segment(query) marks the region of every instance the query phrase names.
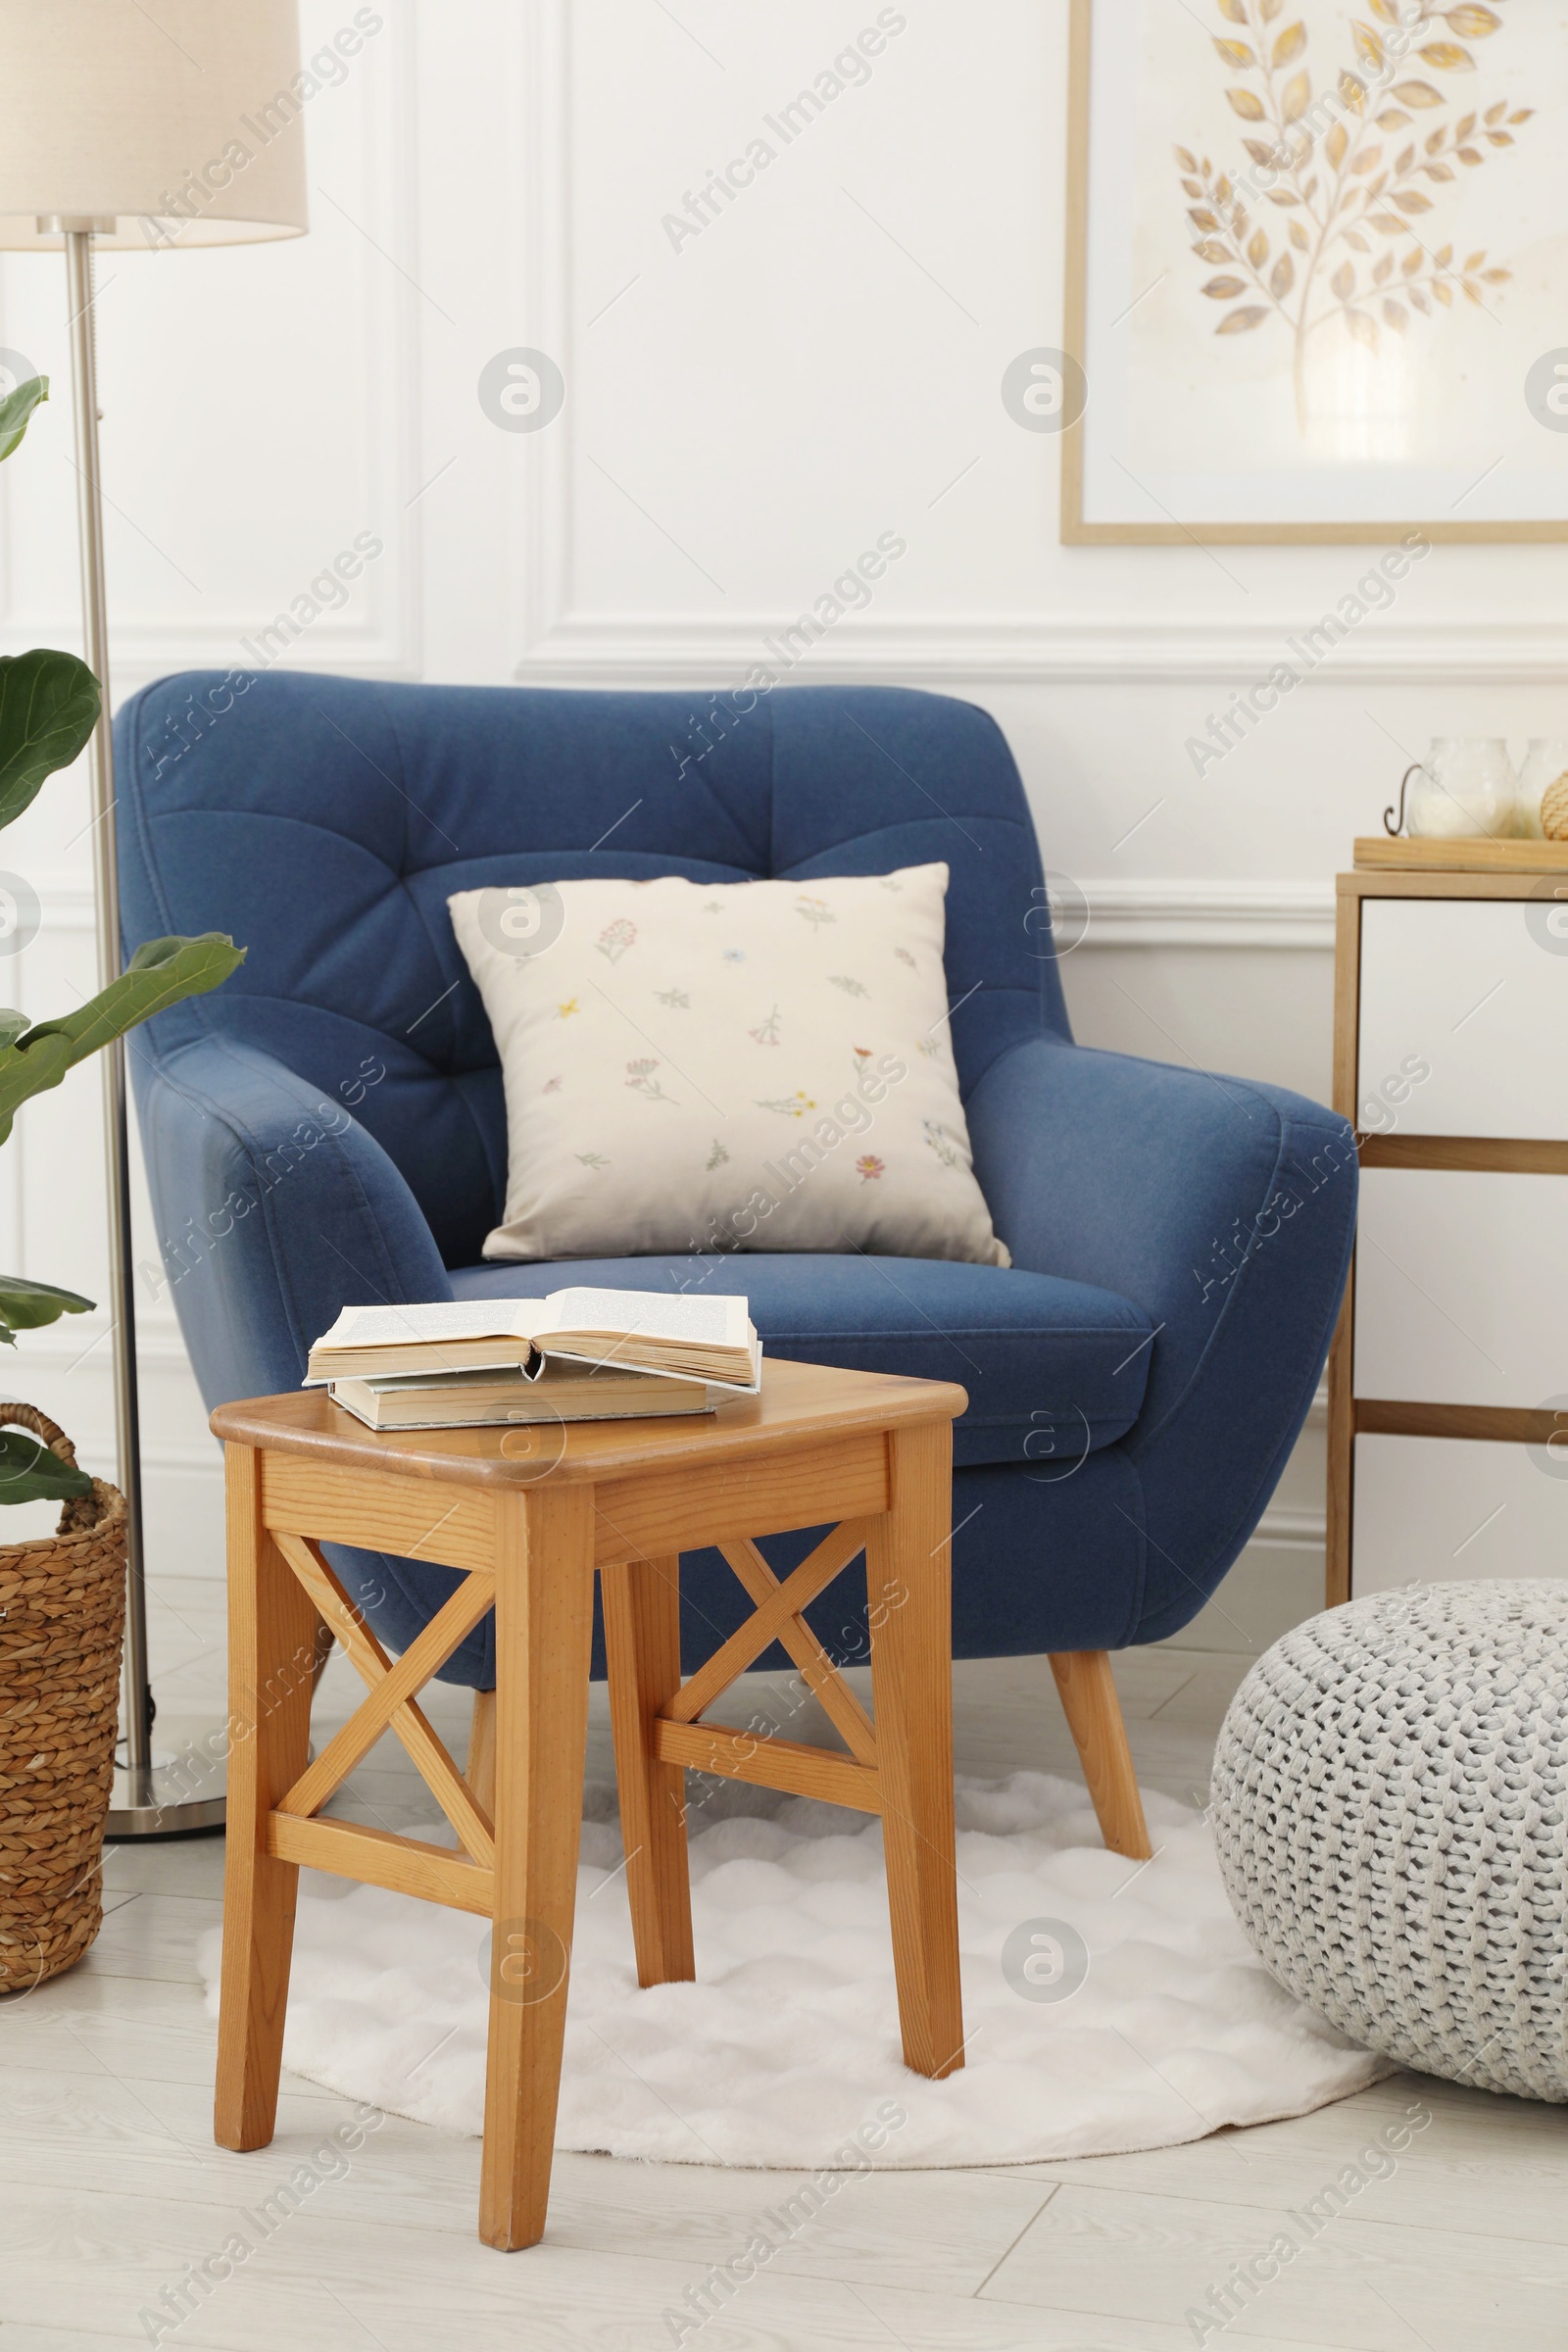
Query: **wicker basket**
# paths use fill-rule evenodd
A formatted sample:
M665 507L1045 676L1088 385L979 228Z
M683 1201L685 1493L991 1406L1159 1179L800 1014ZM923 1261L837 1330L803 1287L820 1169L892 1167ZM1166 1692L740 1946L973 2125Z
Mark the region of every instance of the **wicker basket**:
M101 1848L112 1788L124 1608L125 1505L117 1489L95 1478L91 1496L66 1502L55 1536L0 1546L0 1994L25 1991L74 1964L94 1941L101 1924ZM14 1424L31 1431L67 1463L75 1463L72 1444L48 1417L26 1404L0 1402L0 1426Z

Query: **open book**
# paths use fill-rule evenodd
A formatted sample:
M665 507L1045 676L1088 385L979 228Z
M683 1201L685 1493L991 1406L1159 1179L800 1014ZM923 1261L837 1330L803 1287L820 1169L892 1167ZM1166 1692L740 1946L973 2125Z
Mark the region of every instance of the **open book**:
M504 1299L348 1307L310 1351L305 1387L344 1380L514 1368L535 1377L547 1359L558 1357L755 1394L760 1387L761 1348L743 1297L637 1292L583 1287L559 1290L543 1299Z

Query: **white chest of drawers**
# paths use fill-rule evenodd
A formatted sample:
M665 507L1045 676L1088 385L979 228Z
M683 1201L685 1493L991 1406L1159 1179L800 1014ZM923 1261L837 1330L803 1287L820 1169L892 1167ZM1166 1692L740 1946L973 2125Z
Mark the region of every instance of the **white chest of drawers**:
M1357 1127L1362 1186L1355 1267L1329 1362L1328 1604L1415 1582L1568 1574L1568 848L1544 845L1357 844L1357 854L1379 861L1339 877L1334 1105Z

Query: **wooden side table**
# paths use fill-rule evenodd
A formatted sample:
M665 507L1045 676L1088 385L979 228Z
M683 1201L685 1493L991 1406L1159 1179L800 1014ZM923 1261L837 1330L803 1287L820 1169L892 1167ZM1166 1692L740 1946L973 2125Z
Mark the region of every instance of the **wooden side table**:
M479 2235L504 2250L534 2244L544 2230L559 2088L578 1853L595 1571L602 1583L616 1765L639 1980L644 1985L695 1977L684 1815L686 1766L882 1816L904 2056L910 2069L938 2078L961 2066L951 1712L951 1422L967 1401L957 1386L768 1361L761 1394L690 1420L577 1424L569 1428L373 1434L315 1391L223 1406L211 1419L227 1451L231 1740L216 2138L238 2151L267 2145L274 2126L300 1864L448 1904L495 1921ZM318 1547L323 1540L432 1561L464 1573L452 1598L395 1663L372 1636ZM696 1721L703 1709L775 1639L785 1645L845 1740L846 1755ZM388 1726L402 1741L457 1834L459 1850L328 1818L319 1810ZM415 1694L492 1607L497 1659L492 1805L482 1758L465 1779L417 1705ZM716 1544L757 1604L751 1619L683 1686L679 1660L678 1553ZM866 1555L874 1726L800 1613L862 1549ZM318 1614L339 1639L369 1689L357 1713L307 1765L313 1654ZM757 1536L834 1522L832 1533L781 1583L756 1545Z
M1329 1362L1328 1605L1418 1581L1561 1573L1568 1550L1568 1378L1562 1336L1568 1303L1563 1239L1568 1217L1568 845L1551 842L1357 840L1354 870L1339 876L1334 1104L1357 1129L1362 1184L1356 1260Z

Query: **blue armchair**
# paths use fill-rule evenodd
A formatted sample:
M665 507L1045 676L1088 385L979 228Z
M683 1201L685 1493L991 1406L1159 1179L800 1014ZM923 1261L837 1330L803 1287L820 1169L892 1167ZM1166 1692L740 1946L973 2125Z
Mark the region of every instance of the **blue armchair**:
M1342 1296L1354 1222L1356 1160L1346 1123L1295 1094L1074 1046L1053 954L1040 857L1015 762L991 717L956 700L898 689L788 689L696 722L686 696L385 685L293 674L202 673L155 684L120 712L117 745L124 941L220 928L249 948L248 962L221 992L172 1008L131 1039L135 1088L166 1273L208 1405L296 1386L310 1342L350 1302L541 1294L566 1279L647 1289L711 1276L707 1260L661 1255L557 1266L481 1263L481 1243L501 1212L508 1155L502 1083L489 1029L445 912L448 893L490 884L676 872L708 881L867 873L939 858L951 866L947 965L954 1042L980 1179L1012 1268L846 1255L744 1253L733 1268L771 1354L958 1380L972 1400L955 1429L955 1653L1098 1653L1174 1634L1207 1599L1256 1525L1309 1407ZM456 1582L441 1567L337 1549L333 1563L389 1647L404 1648ZM750 1604L716 1552L682 1563L683 1641L694 1663L744 1619ZM863 1603L827 1596L812 1611L817 1633L839 1659L865 1654ZM488 1621L451 1658L444 1678L486 1691L494 1680ZM805 1554L805 1537L770 1547L782 1568Z

